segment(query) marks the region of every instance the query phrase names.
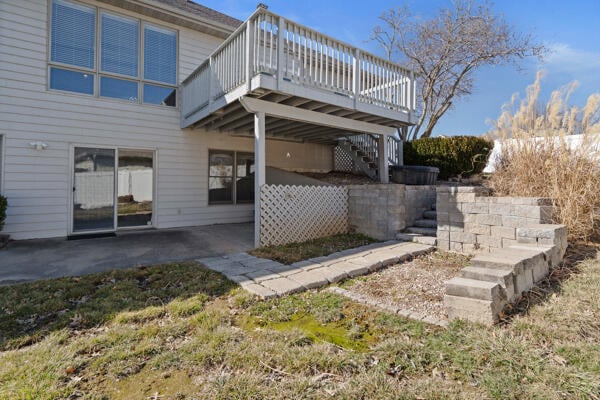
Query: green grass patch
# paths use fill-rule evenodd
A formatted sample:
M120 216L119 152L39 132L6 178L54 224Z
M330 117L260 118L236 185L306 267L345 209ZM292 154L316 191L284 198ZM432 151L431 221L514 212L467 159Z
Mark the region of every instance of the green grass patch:
M189 263L175 263L113 271L78 277L60 278L0 287L0 349L13 349L39 341L50 332L64 328L84 329L108 322L117 317L116 322L133 323L159 319L167 315L184 316L198 312L209 298L224 294L236 286L224 277L197 264Z
M312 240L304 242L294 243L278 246L271 246L258 248L248 252L257 257L271 259L286 264L290 264L315 257L326 256L336 252L361 246L376 242L378 241L365 235L354 233L348 234L340 234Z

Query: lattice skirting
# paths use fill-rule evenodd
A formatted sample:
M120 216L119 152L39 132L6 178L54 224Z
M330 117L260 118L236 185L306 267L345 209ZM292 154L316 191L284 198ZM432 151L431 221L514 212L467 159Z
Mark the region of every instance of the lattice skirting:
M348 155L341 147L337 146L333 149L334 153L334 170L342 172L355 172L356 168L352 159L350 155Z
M348 232L348 193L346 187L326 186L263 185L260 194L260 246L279 245L295 242L299 242L335 234Z

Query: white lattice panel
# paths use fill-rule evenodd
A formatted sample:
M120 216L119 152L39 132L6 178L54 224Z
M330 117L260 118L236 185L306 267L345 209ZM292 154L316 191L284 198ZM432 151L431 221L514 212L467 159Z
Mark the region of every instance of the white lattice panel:
M343 149L338 146L334 147L334 170L342 172L353 172L355 169L354 162L351 157L351 156L346 153Z
M278 185L265 185L261 188L260 199L260 246L285 244L295 242L300 242L321 237L341 233L348 232L348 193L346 187L326 186L300 186Z

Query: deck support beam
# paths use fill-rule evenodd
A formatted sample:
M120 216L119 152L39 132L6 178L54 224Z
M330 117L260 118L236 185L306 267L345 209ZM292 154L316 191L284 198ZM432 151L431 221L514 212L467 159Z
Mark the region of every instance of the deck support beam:
M396 128L374 124L362 121L358 121L332 115L270 102L249 97L244 96L240 98L240 102L248 112L254 113L261 112L267 115L279 118L319 125L337 129L361 133L368 132L375 134L387 136L395 134Z
M382 135L378 135L378 169L379 179L381 183L389 183L389 172L388 149L388 141L386 136Z
M255 233L254 237L255 247L260 247L260 242L261 221L260 216L260 196L261 188L266 182L266 140L265 117L265 112L256 112L254 115L254 137L255 141L254 145L255 161L255 214Z

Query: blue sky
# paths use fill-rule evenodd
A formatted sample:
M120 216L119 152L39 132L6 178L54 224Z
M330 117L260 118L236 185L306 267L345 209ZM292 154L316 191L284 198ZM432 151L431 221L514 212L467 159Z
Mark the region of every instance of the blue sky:
M461 134L478 135L491 129L486 121L497 118L501 107L516 92L523 94L527 85L533 83L537 69L546 70L546 76L542 83L544 96L548 96L551 91L576 80L580 83L571 100L574 105L582 105L591 93L600 92L600 29L597 21L600 15L600 0L497 0L493 7L494 12L502 15L516 31L531 33L540 42L546 45L552 52L541 62L534 58L523 62L521 71L517 71L513 66L484 68L476 73L474 94L455 103L454 109L447 112L434 131L434 135L438 134L453 135ZM406 4L414 13L426 18L435 14L439 9L452 6L451 0L412 0L406 1L374 0L304 0L300 1L280 0L262 0L275 13L377 54L383 54L376 44L368 40L371 29L378 23L378 16L387 9ZM199 3L243 20L253 12L259 0L194 0Z

